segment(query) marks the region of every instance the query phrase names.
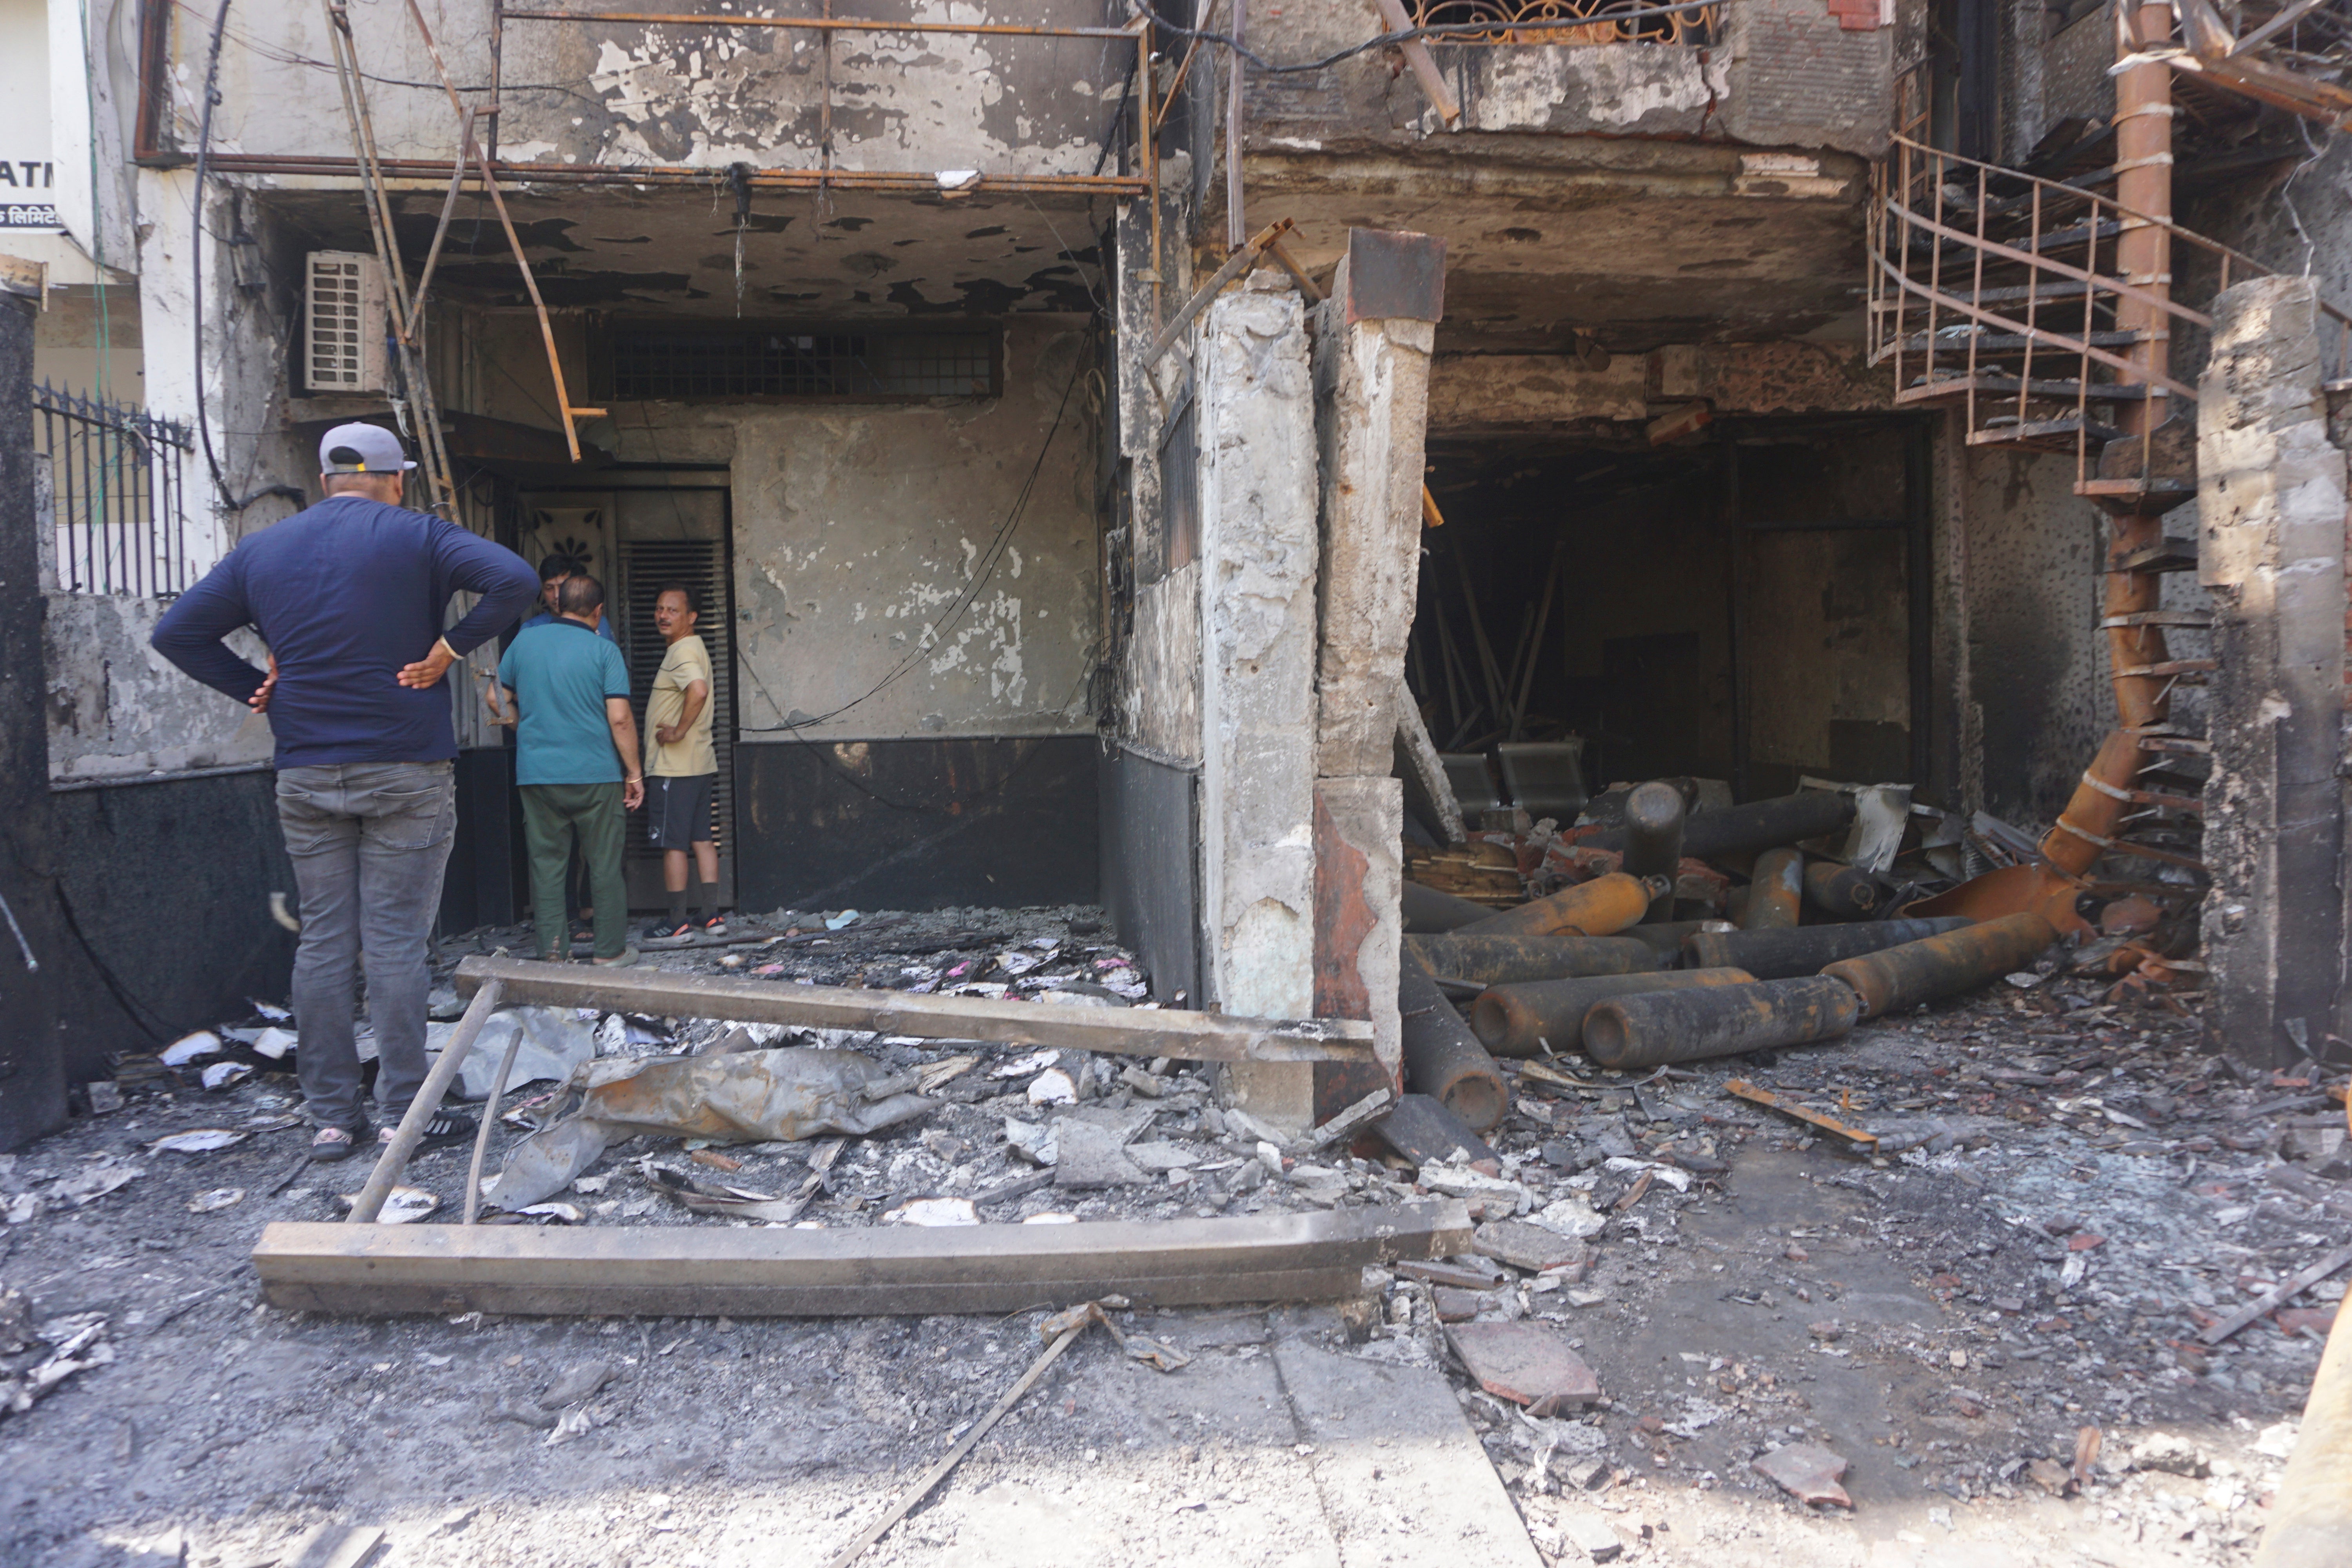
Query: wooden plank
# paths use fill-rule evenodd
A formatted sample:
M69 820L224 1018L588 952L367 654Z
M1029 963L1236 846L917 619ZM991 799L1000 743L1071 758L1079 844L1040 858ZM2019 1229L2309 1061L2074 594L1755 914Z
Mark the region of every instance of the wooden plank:
M477 956L462 961L454 982L461 996L493 980L502 983L506 1004L595 1007L604 1011L866 1030L930 1039L978 1040L1192 1060L1371 1062L1371 1027L1361 1020L1278 1021L1170 1010L1073 1006L875 990L814 986L643 970L597 970L585 966Z
M1186 1306L1352 1295L1362 1266L1458 1254L1471 1245L1467 1210L1454 1201L1303 1214L1164 1222L1091 1222L1053 1226L874 1227L810 1230L706 1226L564 1229L278 1223L267 1226L252 1255L266 1297L275 1305L364 1315L463 1311L804 1316L1010 1311L1123 1294L1141 1304Z
M2282 1306L2305 1289L2352 1263L2352 1244L2336 1248L2277 1285L2261 1298L2203 1330L2198 1337L2208 1345L2218 1344L2253 1321Z

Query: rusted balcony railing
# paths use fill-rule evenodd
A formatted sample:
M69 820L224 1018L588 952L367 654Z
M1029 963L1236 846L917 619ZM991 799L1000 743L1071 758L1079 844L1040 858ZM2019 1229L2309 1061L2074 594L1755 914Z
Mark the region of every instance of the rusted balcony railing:
M2075 185L2050 182L1936 149L1916 139L1916 122L1897 136L1875 171L1870 218L1869 343L1873 363L1892 362L1898 402L1961 406L1969 445L2004 444L2076 456L2076 490L2118 510L2160 510L2179 500L2179 479L2168 479L2158 444L2187 439L2185 424L2167 432L2160 410L2169 399L2194 405L2194 385L2134 363L2133 351L2156 331L2172 339L2174 367L2194 363L2179 352L2181 339L2210 330L2210 303L2224 289L2271 270L2239 251ZM2126 277L2117 259L2121 237L2153 225L2168 234L2173 257L2168 291ZM2324 363L2330 380L2351 374L2352 317L2324 305ZM2124 423L2113 412L2126 404L2152 404L2149 418ZM2126 442L2126 423L2141 426Z
M1415 27L1478 27L1483 31L1448 34L1432 42L1473 46L1654 44L1705 46L1718 40L1719 5L1661 13L1656 7L1623 0L1408 0L1407 12Z

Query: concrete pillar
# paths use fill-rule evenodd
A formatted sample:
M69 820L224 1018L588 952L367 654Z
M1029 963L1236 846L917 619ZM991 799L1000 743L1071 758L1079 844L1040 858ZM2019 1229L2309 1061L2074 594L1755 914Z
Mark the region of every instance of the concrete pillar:
M2329 440L2322 390L2315 290L2307 279L2272 277L2235 286L2215 301L2211 355L2199 388L2200 580L2212 591L2214 674L2208 722L2213 766L2206 790L2205 858L2214 879L2203 911L2204 956L2210 969L2209 1026L2221 1047L2254 1067L2281 1066L2325 1050L2326 1035L2348 1033L2343 1012L2345 899L2342 866L2344 786L2336 775L2345 693L2347 459Z
M1422 529L1424 448L1434 323L1442 313L1444 241L1418 235L1358 229L1312 323L1320 497L1315 752L1318 776L1316 974L1318 1015L1367 1019L1373 1024L1375 1049L1391 1088L1402 1084L1401 1026L1397 1004L1403 785L1393 776L1406 651L1415 607ZM1375 1086L1381 1077L1326 1068L1316 1072L1316 1112L1326 1118Z
M1296 1019L1313 1014L1317 473L1312 380L1303 301L1287 278L1261 271L1206 310L1195 367L1200 460L1203 909L1210 986L1215 1005L1229 1014ZM1304 1127L1311 1117L1311 1072L1297 1064L1255 1064L1228 1070L1223 1084L1228 1101L1285 1128Z
M52 984L63 958L55 893L54 836L51 830L42 597L37 537L50 525L35 505L31 395L34 316L41 305L40 269L0 257L0 892L16 926L0 918L0 1152L10 1151L62 1124L67 1117L62 1045ZM27 949L41 967L27 968Z

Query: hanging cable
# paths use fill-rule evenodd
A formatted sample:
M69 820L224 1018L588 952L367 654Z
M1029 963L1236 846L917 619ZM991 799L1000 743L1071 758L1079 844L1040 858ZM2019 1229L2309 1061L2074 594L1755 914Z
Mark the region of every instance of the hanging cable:
M203 261L206 232L204 222L204 205L213 109L220 100L216 79L231 0L221 0L210 39L207 68L194 171L194 205L191 240L192 311L196 424L210 476L226 510L238 514L260 500L274 496L284 497L299 507L307 503L308 497L300 489L286 484L269 484L240 498L234 493L224 474L212 440L204 386L204 286Z

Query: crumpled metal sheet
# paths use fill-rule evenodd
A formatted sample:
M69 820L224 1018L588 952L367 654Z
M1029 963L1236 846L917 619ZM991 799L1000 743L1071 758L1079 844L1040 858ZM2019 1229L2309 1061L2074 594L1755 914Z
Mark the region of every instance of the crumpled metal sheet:
M906 1121L933 1108L937 1101L908 1090L910 1081L856 1051L789 1047L724 1055L590 1061L575 1070L566 1088L567 1113L511 1149L493 1191L499 1207L510 1210L548 1198L590 1167L610 1144L637 1135L678 1136L728 1143L797 1141L827 1134L861 1137Z
M524 1037L506 1085L509 1091L534 1081L564 1080L581 1065L597 1056L596 1024L578 1017L572 1009L527 1005L495 1012L486 1022L460 1068L457 1097L473 1103L487 1100L498 1066L517 1033ZM427 1054L436 1058L458 1026L455 1023L433 1023L427 1028Z

